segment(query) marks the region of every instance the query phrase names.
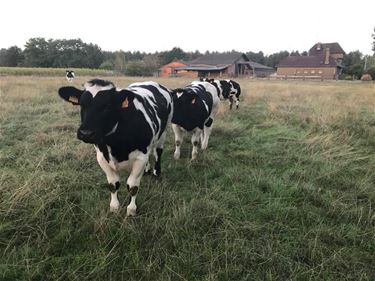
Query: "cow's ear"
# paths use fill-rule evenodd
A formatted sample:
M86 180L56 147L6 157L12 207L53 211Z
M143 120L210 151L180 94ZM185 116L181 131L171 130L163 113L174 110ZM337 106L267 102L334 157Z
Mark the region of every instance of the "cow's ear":
M176 97L176 95L178 99L180 96L177 96L178 93L182 93L180 94L186 93L186 90L185 90L181 88L177 88L173 90L172 91L172 97Z
M175 95L179 92L183 92L183 89L179 88L175 88L177 89L172 90L172 95Z
M114 101L117 107L121 107L123 109L127 109L133 104L134 98L135 96L133 92L126 90L122 90L118 92L117 92L113 95L114 99Z
M198 96L196 93L191 93L191 97L190 102L193 106L194 105L196 104L196 100Z
M66 101L69 102L74 105L79 105L81 96L84 91L76 88L74 87L69 86L65 87L61 87L58 91L59 96Z

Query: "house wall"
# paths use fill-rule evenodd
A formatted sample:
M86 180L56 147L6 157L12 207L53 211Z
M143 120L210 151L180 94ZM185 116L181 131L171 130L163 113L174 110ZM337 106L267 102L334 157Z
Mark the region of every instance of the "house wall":
M181 70L177 70L175 76L180 77L188 77L195 78L199 77L198 72L199 71L193 71Z
M324 79L336 79L337 70L336 67L318 67L314 68L310 67L278 67L277 70L277 75L302 76L320 76Z

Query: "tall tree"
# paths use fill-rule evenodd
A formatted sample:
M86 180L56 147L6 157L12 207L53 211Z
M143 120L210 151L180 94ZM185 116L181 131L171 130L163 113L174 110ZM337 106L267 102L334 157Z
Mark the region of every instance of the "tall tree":
M350 52L346 54L345 53L343 60L343 64L346 66L350 66L356 64L362 64L364 63L363 58L363 54L358 50Z
M265 57L263 52L261 51L260 51L257 53L249 51L249 52L246 53L247 57L252 61L262 64L266 63L265 62Z
M180 48L178 47L174 47L173 49L169 51L163 52L160 55L161 63L164 64L166 64L170 62L174 59L186 60L188 57L186 53Z
M51 66L51 62L49 61L48 60L48 53L49 43L43 38L31 38L26 42L24 52L25 60L25 64L26 66L37 67L47 67Z
M119 71L117 72L123 73L125 72L126 56L126 55L124 51L120 50L121 51L116 51L115 53L114 66L114 70Z
M274 68L278 65L281 60L289 56L289 52L287 51L280 51L280 52L269 55L266 59L266 65Z
M24 58L22 50L16 46L12 46L7 49L1 49L0 52L0 66L7 66L12 67L19 66L23 64Z
M373 42L372 45L372 49L374 52L374 56L375 54L375 26L374 28L374 33L372 35Z

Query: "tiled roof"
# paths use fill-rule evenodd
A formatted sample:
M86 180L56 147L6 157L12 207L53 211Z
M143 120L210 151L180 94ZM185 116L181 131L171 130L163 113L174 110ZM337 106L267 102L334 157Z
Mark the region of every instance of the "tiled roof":
M249 60L246 56L245 54L237 52L230 52L232 53L227 53L211 54L205 55L198 58L189 62L190 65L202 64L207 65L230 65L232 64L243 56L244 56L245 60Z
M324 55L321 55L317 56L291 56L287 57L279 62L278 67L335 67L339 66L337 62L331 57L329 57L329 63L325 65L325 59Z
M316 43L309 51L309 55L312 56L316 55L323 54L325 48L329 48L330 52L330 54L345 54L345 53L341 46L336 42L332 43ZM320 47L318 50L318 45L320 45Z

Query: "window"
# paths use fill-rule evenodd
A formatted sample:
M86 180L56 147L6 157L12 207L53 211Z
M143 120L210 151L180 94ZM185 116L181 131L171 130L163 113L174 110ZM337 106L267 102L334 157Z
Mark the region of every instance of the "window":
M311 70L311 74L315 74L315 70Z

